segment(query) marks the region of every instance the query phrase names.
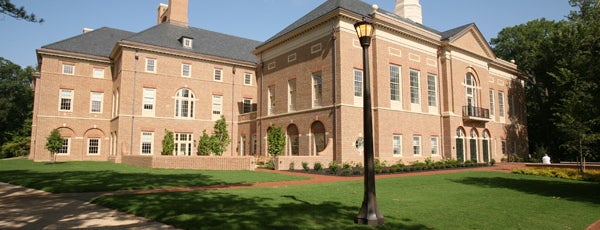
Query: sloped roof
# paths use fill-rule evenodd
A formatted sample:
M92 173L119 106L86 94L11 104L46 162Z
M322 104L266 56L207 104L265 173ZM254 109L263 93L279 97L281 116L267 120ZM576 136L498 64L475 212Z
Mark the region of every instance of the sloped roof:
M106 57L108 57L117 42L134 34L133 32L105 27L103 27L98 29L85 33L50 44L43 46L42 48L52 49L84 54Z
M253 40L201 29L192 27L183 27L172 25L168 23L162 23L127 38L125 40L174 49L189 51L191 49L183 47L179 39L183 36L193 39L193 43L192 52L211 55L233 59L252 62L256 62L257 58L250 52L261 42Z
M330 12L339 8L344 9L357 14L362 15L367 15L372 13L373 11L372 5L369 4L360 0L329 0L316 8L293 23L262 43L259 47L276 39L296 29L317 19ZM380 8L378 12L401 21L411 24L415 26L431 32L437 34L441 33L436 30L422 25L395 14L387 11Z
M468 24L451 29L440 33L442 40L448 40L454 37L466 29L476 24L472 23L470 23Z

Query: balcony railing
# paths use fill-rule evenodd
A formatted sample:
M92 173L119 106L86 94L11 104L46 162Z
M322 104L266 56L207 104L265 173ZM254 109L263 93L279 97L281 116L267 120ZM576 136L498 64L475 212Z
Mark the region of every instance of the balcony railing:
M490 116L489 109L482 108L473 106L463 106L463 119L469 120L488 121L490 120Z

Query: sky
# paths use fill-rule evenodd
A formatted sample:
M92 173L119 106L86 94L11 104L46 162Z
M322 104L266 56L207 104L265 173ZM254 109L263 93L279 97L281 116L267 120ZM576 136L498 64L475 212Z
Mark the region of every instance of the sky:
M138 33L157 24L157 8L160 3L168 3L169 0L10 0L17 7L23 6L28 13L34 13L38 18L42 18L46 21L40 24L17 20L0 13L0 56L23 67L37 65L36 50L43 46L81 34L83 28L97 29L103 27L109 27ZM420 0L424 25L439 31L443 31L474 22L488 42L504 28L523 24L529 21L542 18L555 21L564 20L572 9L567 0ZM189 25L195 27L261 41L266 40L315 8L326 0L189 0ZM370 4L376 4L382 9L393 12L396 0L362 0Z

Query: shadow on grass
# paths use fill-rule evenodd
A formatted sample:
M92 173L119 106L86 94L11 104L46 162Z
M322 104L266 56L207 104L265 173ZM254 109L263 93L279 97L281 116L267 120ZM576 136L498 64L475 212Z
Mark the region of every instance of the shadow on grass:
M284 196L271 198L259 197L249 198L217 191L201 192L169 193L158 194L113 196L96 198L91 202L152 219L183 229L372 229L371 227L353 224L354 219L360 207L356 206L348 206L338 202L327 201L320 203L312 203L299 199L294 196ZM406 223L412 220L386 217L386 224L377 229L428 229L424 224Z
M548 178L517 178L495 177L466 177L461 179L452 181L459 183L484 187L495 188L505 188L527 193L570 200L572 201L587 202L595 204L600 204L600 183L559 180Z
M122 173L111 171L76 171L54 172L38 172L26 170L13 170L9 171L2 171L0 174L0 180L8 183L55 193L92 192L155 188L205 186L211 185L226 184L225 182L216 180L210 176L199 174L168 174L163 175L144 173Z

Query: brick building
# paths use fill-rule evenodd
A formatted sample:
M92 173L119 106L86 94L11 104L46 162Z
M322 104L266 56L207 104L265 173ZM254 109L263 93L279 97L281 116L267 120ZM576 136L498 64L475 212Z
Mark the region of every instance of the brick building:
M514 64L497 58L475 25L469 24L446 31L438 31L421 24L421 7L418 0L397 0L394 12L378 9L360 0L328 0L263 43L187 26L187 0L172 0L158 7L157 25L138 33L102 28L42 47L37 52L40 65L40 75L35 81L35 103L30 158L39 161L49 160L49 153L44 148L45 138L53 128L58 128L66 139L58 160L113 160L119 162L126 156L159 156L162 148L161 143L166 130L174 132L177 146L173 158L192 157L196 152L196 144L203 130L211 131L215 120L224 114L233 141L224 156L266 156L266 133L271 125L282 126L287 136L286 150L276 163L280 169L287 169L289 162L322 162L362 162L362 153L356 142L362 137L362 83L363 79L361 47L352 25L365 16L376 26L370 50L375 148L376 157L391 163L403 161L454 159L482 162L528 152L523 89L524 83Z

